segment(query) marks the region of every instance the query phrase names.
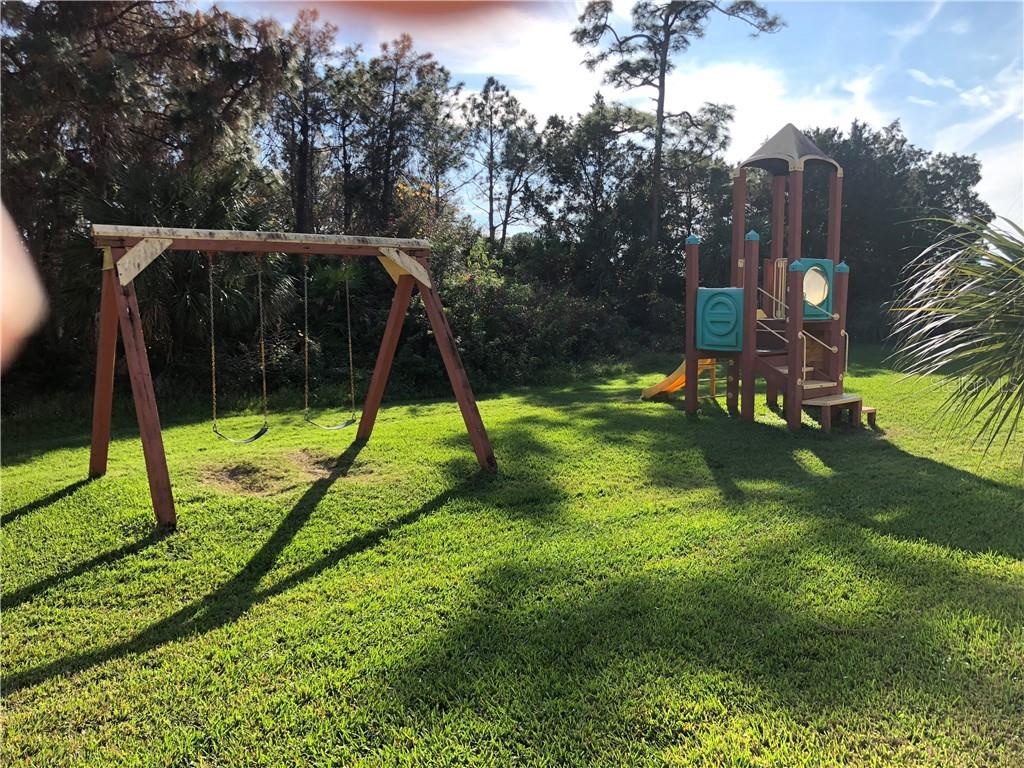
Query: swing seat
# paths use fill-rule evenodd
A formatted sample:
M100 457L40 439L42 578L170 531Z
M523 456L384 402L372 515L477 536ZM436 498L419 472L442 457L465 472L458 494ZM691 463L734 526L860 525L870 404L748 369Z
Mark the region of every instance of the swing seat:
M357 423L357 419L351 417L343 422L332 426L323 425L316 422L307 415L305 415L303 420L307 423L321 429L331 431L344 429Z
M223 433L219 429L216 425L213 428L214 434L227 441L234 444L249 444L258 440L266 434L269 430L269 424L265 421L258 431L250 437L242 439L240 438L234 438Z

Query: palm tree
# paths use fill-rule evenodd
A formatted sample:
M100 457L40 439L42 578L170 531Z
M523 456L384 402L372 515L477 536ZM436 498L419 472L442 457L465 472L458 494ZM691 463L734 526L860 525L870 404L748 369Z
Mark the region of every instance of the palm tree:
M915 376L940 373L957 378L954 386L941 406L953 430L969 424L977 425L974 441L984 440L986 453L1001 436L1003 451L1021 424L1024 411L1024 229L1004 218L1000 223L977 220L967 222L941 221L947 228L944 235L910 263L892 309L895 319L892 335L899 347L895 355L899 368Z

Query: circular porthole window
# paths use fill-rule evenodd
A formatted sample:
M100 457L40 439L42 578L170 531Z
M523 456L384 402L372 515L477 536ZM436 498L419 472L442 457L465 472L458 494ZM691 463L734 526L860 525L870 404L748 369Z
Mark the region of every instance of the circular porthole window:
M809 304L816 307L820 306L827 300L829 293L829 285L827 277L824 271L819 266L814 266L806 271L803 283L804 300Z

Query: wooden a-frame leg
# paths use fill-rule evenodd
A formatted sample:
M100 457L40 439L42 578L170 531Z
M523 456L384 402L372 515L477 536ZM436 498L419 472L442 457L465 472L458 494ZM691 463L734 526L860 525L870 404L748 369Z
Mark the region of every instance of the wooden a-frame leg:
M453 336L435 287L420 286L420 292L456 398L469 434L471 443L480 465L483 469L493 472L497 470L496 462L490 442L476 403L466 372L461 362Z
M176 516L161 431L153 384L134 285L130 283L125 287L115 286L117 310L138 422L152 501L158 524L161 528L172 529L176 526Z
M403 274L398 279L391 307L364 405L357 433L357 440L366 441L370 438L387 383L405 316L408 310L415 281L409 274Z
M113 268L105 268L102 272L101 298L95 387L89 472L90 479L102 476L106 473L111 428L113 391L118 333L118 315L116 295L120 289Z

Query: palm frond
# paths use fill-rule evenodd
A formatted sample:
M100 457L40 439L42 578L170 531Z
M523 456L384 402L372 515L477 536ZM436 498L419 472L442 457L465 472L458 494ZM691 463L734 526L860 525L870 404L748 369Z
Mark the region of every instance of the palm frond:
M1024 230L1017 224L1002 218L998 223L941 221L947 227L943 236L911 262L891 310L894 320L892 335L897 344L896 361L898 368L914 376L942 374L954 384L941 407L953 431L975 424L974 442L984 441L986 453L1001 437L1003 450L1020 427L1024 410Z

